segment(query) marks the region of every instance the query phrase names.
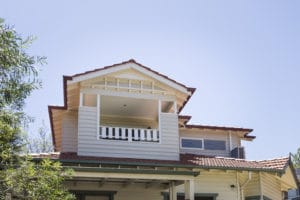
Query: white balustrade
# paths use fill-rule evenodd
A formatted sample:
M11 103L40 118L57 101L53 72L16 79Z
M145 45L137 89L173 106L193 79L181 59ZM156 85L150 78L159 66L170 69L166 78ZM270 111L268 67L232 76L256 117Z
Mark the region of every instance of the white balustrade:
M118 140L126 140L130 142L140 141L153 142L159 142L160 138L158 129L151 129L135 128L115 127L100 126L100 132L99 139Z

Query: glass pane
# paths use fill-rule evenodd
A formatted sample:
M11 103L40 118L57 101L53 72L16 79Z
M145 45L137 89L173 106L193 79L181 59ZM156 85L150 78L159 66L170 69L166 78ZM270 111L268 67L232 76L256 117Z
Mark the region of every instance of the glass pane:
M226 150L226 142L221 140L204 140L204 148L208 150Z
M202 146L202 140L190 139L183 139L185 138L181 139L181 144L183 148L200 148L201 150Z

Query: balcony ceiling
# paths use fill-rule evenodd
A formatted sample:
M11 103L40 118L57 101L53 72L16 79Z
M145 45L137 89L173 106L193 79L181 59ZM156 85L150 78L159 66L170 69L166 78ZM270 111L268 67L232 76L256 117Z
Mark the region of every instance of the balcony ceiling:
M102 96L101 99L101 107L100 107L102 116L103 115L109 115L120 116L133 117L152 118L152 119L157 117L158 113L158 101L156 100L140 99L121 97L106 96Z

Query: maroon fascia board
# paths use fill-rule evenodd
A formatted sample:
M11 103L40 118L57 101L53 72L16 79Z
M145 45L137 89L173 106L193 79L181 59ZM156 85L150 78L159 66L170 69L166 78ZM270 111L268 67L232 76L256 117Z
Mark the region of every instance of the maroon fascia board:
M185 125L189 122L192 117L193 116L185 115L178 115L179 120L180 119L184 119L185 121L184 120L184 125Z
M249 133L253 131L253 129L240 128L230 127L213 126L205 125L195 125L189 124L184 127L189 128L196 128L211 129L224 130L239 131L244 131Z
M253 136L247 135L253 131L253 129L242 128L228 127L213 126L203 125L195 125L191 124L187 125L186 123L185 128L196 128L207 129L222 130L239 131L243 131L248 132L244 134L244 138L255 139L256 137L257 136Z
M180 119L184 119L189 120L193 117L192 116L188 115L179 115L178 118Z
M179 109L177 113L179 114L185 106L186 104L189 100L196 90L196 88L187 88L189 92L190 90L191 94L191 95L188 96L186 100L185 100L183 104Z
M152 72L177 84L181 86L186 88L187 90L191 92L191 93L183 104L180 108L178 114L182 110L185 105L190 98L192 96L196 89L194 88L190 88L170 78L169 77L159 73L159 72L153 70L137 62L133 59L130 59L130 60L120 63L115 64L101 68L96 69L82 73L76 74L72 76L63 76L63 89L64 101L64 105L62 106L54 106L50 105L48 106L48 110L50 121L51 130L52 134L52 138L54 147L54 151L56 151L56 146L54 130L53 123L53 117L52 110L65 110L68 108L67 99L67 81L79 76L95 72L103 70L121 65L129 63L134 63L147 70Z

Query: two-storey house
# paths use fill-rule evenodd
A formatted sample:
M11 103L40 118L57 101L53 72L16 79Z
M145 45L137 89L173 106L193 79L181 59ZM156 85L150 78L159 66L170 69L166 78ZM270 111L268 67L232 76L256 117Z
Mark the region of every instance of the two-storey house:
M179 115L196 89L188 87L132 60L117 64L70 76L63 76L64 100L64 106L49 106L49 113L54 145L56 153L44 156L59 160L66 166L73 168L75 172L72 179L66 181L66 187L75 194L79 200L172 200L179 199L202 200L238 200L271 199L276 200L283 199L284 193L291 188L295 188L297 183L288 157L262 161L245 161L245 152L241 144L242 140L251 141L256 137L251 135L252 129L242 128L210 126L189 124L190 116ZM40 154L36 159L44 157Z

